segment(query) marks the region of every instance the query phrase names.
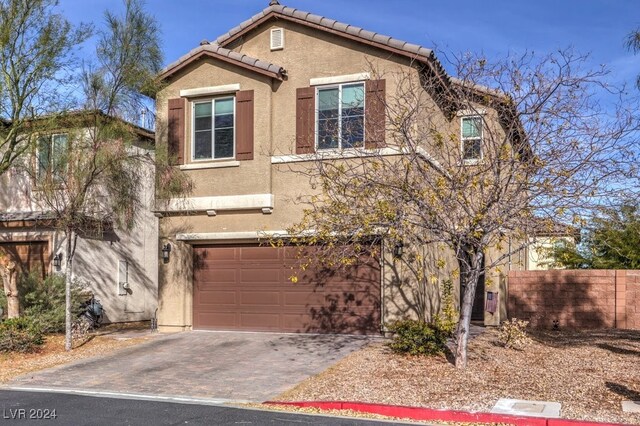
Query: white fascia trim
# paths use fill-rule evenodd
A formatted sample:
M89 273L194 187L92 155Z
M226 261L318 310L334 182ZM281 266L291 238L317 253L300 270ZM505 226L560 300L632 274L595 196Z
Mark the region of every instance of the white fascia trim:
M271 164L280 164L300 162L355 158L360 158L401 155L413 153L411 149L407 148L389 147L378 149L352 149L340 151L341 150L329 150L308 154L271 156ZM431 164L439 171L449 177L449 175L441 164L422 147L415 147L415 154L416 154Z
M180 97L189 97L230 93L236 92L240 90L240 84L234 84L215 86L187 89L180 90Z
M222 232L200 233L182 233L176 234L176 240L183 241L217 241L240 240L258 240L273 237L279 237L284 238L290 235L284 230L279 230L277 231L255 231L233 232Z
M224 161L220 162L213 162L195 163L185 164L179 166L180 170L191 170L208 169L219 168L236 167L240 167L240 161Z
M158 201L157 212L168 212L209 211L238 210L259 210L267 208L273 209L274 205L274 194L250 194L248 195L218 196L208 197L193 197L181 199L171 199L167 202Z
M459 117L465 117L481 115L485 115L487 114L487 110L483 108L479 108L481 109L472 109L458 110L455 114Z
M371 79L369 72L355 74L345 75L329 77L311 78L310 81L310 86L328 85L341 83L361 81Z

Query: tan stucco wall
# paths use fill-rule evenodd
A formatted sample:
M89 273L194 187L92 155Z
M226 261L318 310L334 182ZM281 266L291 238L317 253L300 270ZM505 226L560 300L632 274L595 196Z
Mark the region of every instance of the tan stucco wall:
M166 331L191 327L192 280L190 244L176 241L176 235L184 233L222 233L284 230L301 218L303 205L300 201L314 192L308 181L291 170L306 167L311 163L271 164L271 156L295 154L296 106L296 89L310 86L310 79L370 72L373 79L382 78L386 80L387 101L392 99L407 79L420 88L418 73L409 60L380 51L372 47L286 21L264 24L227 48L285 67L288 76L285 81L279 82L218 60L207 59L191 64L178 72L159 95L157 105L158 123L157 138L159 145L166 144L167 99L178 97L180 90L240 83L240 90L255 90L254 160L240 162L239 166L184 171L194 182L193 197L205 197L267 193L275 196L275 202L272 214L264 214L259 211L221 211L211 218L202 212L185 214L174 213L160 220L160 236L174 246L169 264L160 265L160 307L159 326ZM431 283L423 296L416 293L403 266L387 252L383 258L383 313L385 321L416 314L417 299L425 299L429 312L436 310L440 305L439 288L442 281L450 277L457 266L450 253L445 255L448 264L444 269L435 267L429 272ZM446 153L430 153L443 161L449 159L448 152L459 159L460 118L448 119L428 95L420 93L425 110L424 127L437 127L451 145ZM285 28L285 49L271 52L269 45L271 27ZM186 162L190 163L191 119L187 113L186 125ZM435 261L443 256L437 247L427 247L424 254ZM457 279L453 286L457 299L460 295ZM194 244L221 242L210 240L190 242ZM489 121L495 119L495 112L487 111ZM392 145L393 141L388 134L387 143ZM191 112L191 103L185 108Z

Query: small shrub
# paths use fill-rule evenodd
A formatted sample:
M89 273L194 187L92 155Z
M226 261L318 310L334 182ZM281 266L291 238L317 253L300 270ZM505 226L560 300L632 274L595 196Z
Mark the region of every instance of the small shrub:
M531 339L528 335L526 329L529 323L528 321L523 320L519 320L515 317L510 320L505 321L500 325L498 339L503 346L510 349L522 349L531 343Z
M394 335L388 346L393 352L414 355L433 355L441 353L444 351L448 336L447 332L439 327L436 323L427 323L423 321L411 320L400 320L389 324L388 328Z
M39 275L32 274L23 277L19 284L20 288L22 311L23 315L31 318L38 322L44 334L63 332L65 329L65 277L58 275L51 275L43 280ZM73 282L71 286L72 298L72 317L75 318L80 311L80 304L84 301L91 297L78 282Z
M28 317L15 318L8 319L0 323L0 352L22 352L20 353L34 352L38 347L44 343L43 334L39 324Z

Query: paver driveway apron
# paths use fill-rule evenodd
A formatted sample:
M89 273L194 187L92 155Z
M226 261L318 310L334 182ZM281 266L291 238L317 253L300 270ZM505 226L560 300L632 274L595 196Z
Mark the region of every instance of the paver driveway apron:
M99 391L219 399L239 401L264 401L272 398L310 376L319 373L349 353L367 344L373 338L360 336L223 332L205 332L193 331L159 337L150 342L126 349L108 356L88 359L64 366L29 374L17 378L8 385L14 387Z

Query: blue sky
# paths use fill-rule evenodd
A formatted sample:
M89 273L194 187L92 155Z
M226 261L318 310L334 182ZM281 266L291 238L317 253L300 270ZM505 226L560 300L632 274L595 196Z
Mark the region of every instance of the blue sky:
M540 54L571 46L582 53L591 53L593 65L606 64L611 71L610 81L615 83L628 82L632 84L640 70L640 55L635 56L625 50L623 45L626 34L640 26L640 0L538 0L534 1L514 0L459 0L454 2L425 0L285 0L282 4L325 16L427 47L454 53L466 51L482 52L491 57L532 50ZM165 63L170 63L196 46L204 38L211 40L268 6L269 0L147 0L147 8L158 20L162 29ZM122 2L114 0L60 0L60 8L72 22L92 22L100 26L105 8L122 11Z

